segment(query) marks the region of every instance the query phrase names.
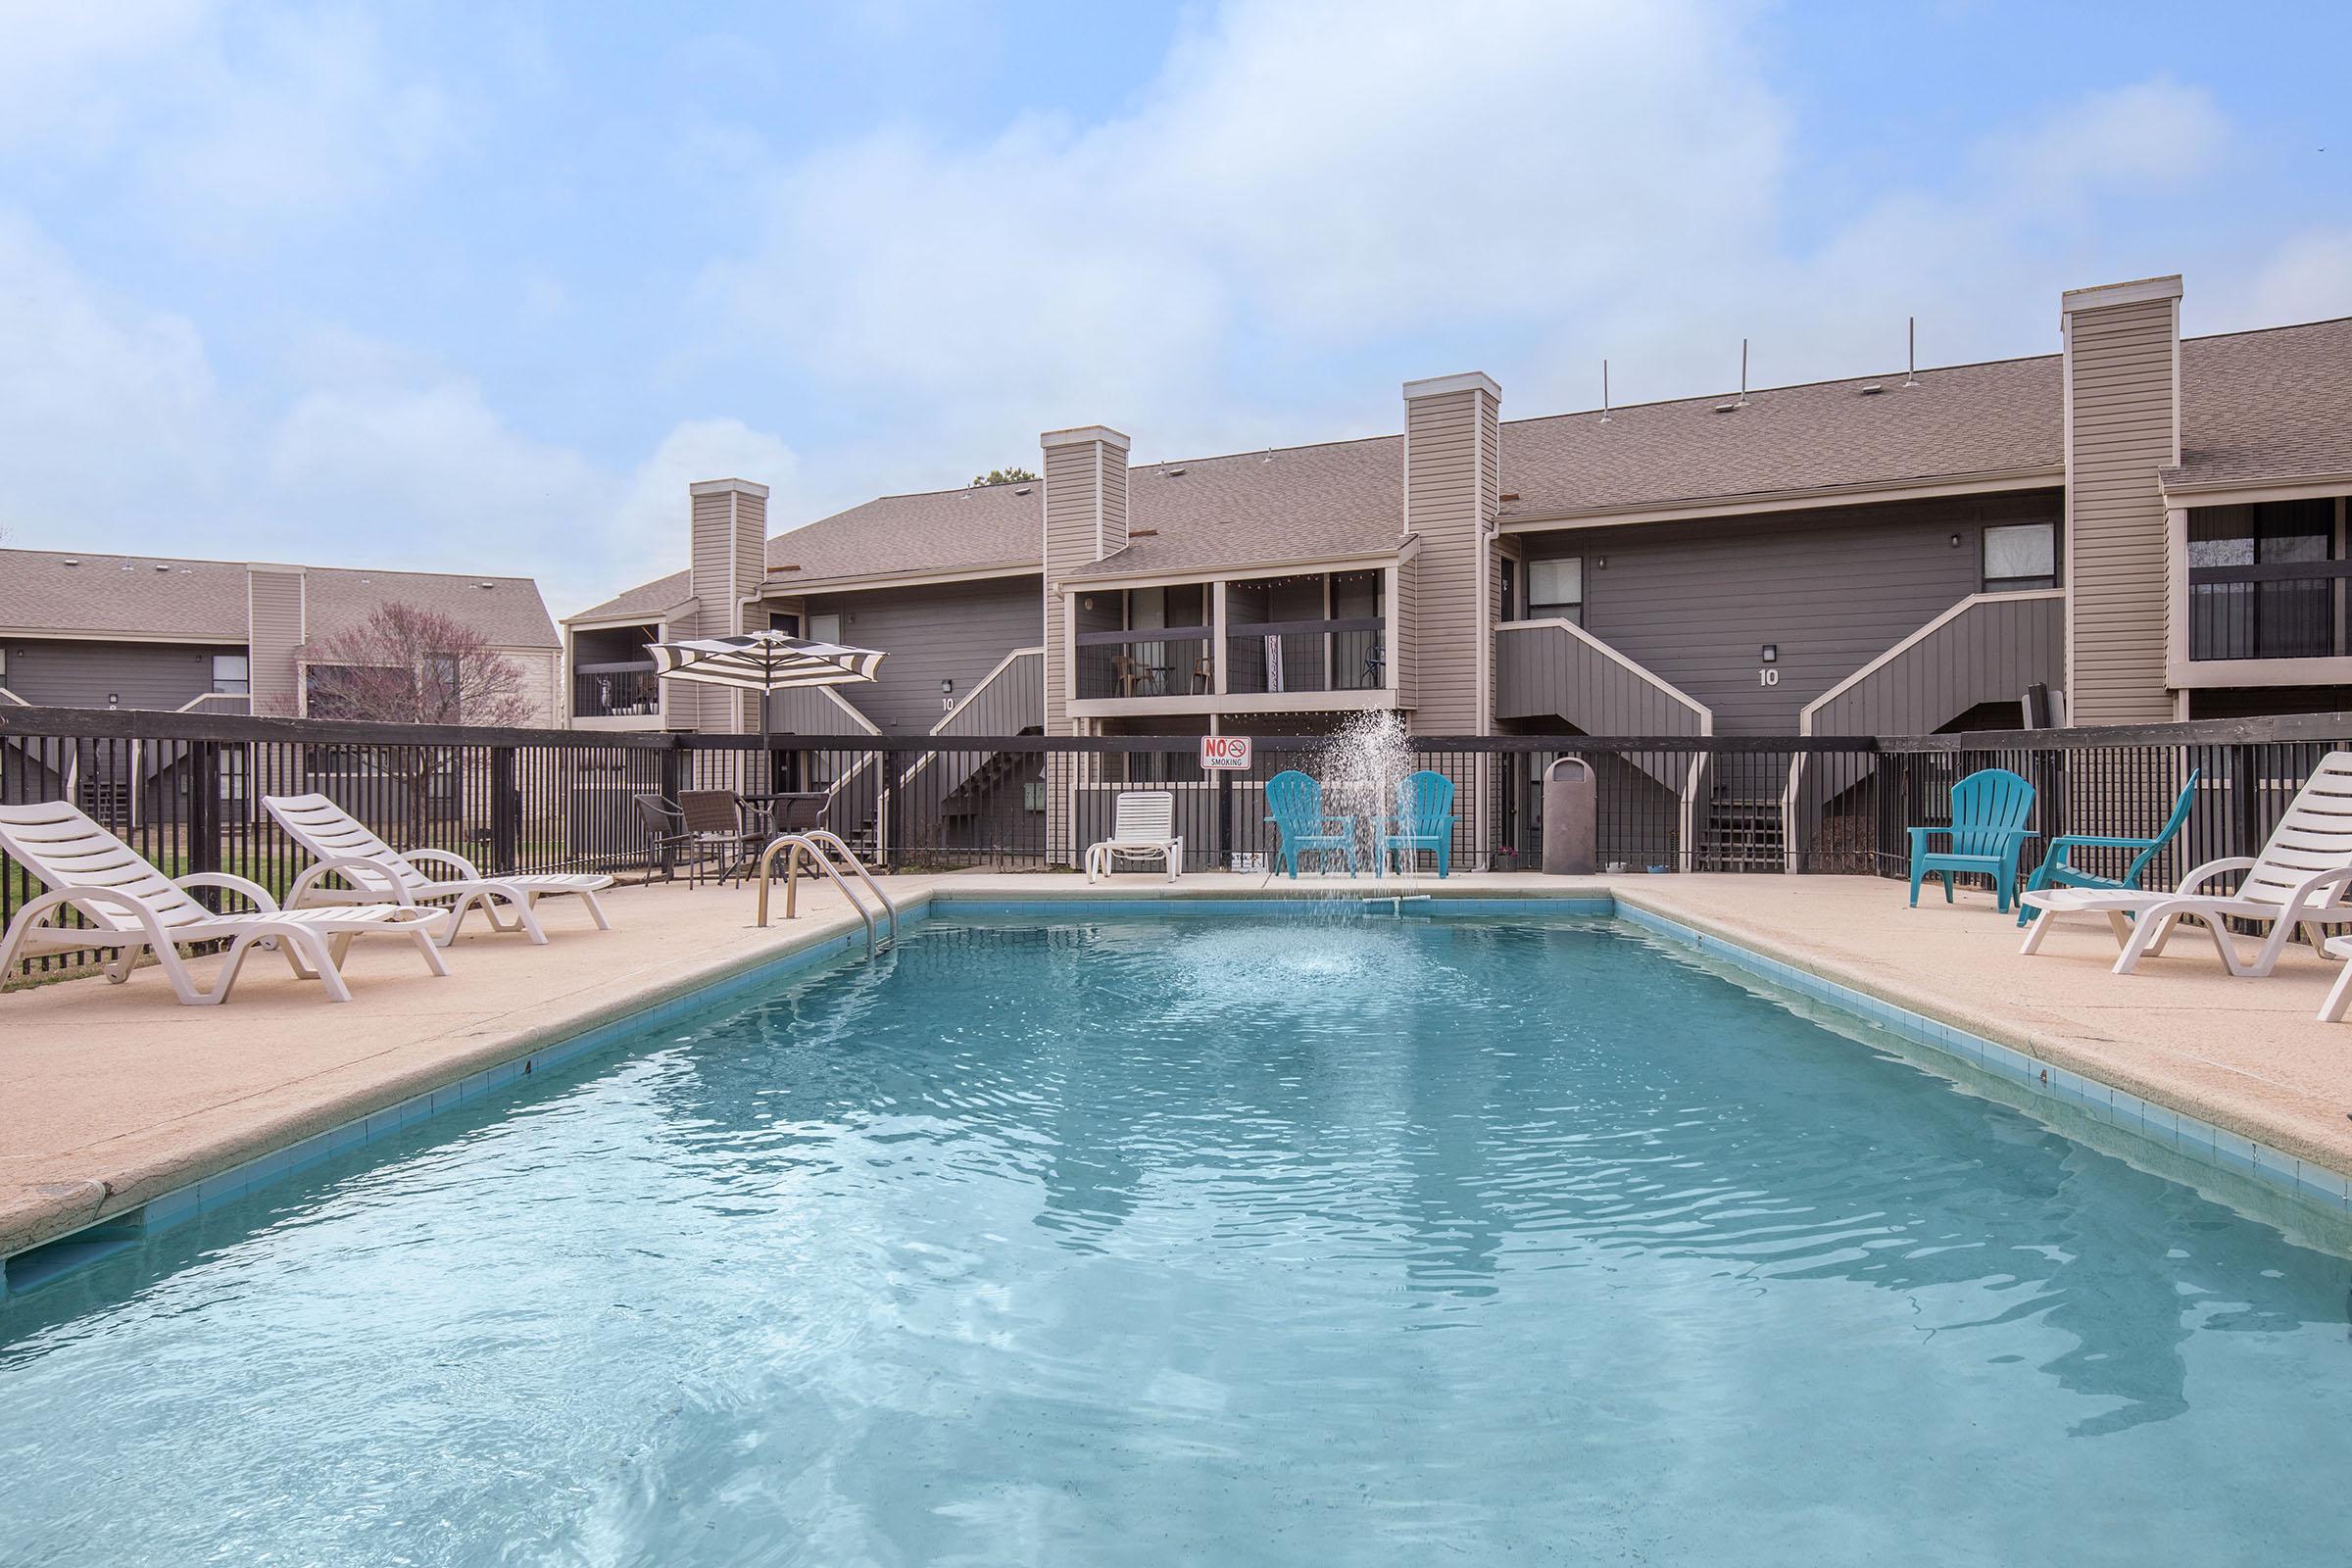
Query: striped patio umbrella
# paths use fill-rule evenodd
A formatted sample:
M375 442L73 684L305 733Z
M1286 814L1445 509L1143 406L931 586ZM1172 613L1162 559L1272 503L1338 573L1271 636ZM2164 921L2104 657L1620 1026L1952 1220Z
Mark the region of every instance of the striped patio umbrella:
M647 645L659 676L703 682L761 693L762 754L768 753L770 737L766 695L780 690L873 680L884 652L794 637L776 630Z

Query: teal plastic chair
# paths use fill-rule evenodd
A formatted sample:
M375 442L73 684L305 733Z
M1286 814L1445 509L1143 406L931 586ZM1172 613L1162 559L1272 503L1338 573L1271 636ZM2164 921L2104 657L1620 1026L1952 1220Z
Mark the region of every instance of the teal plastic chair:
M2192 770L2170 815L2158 834L2151 838L2137 838L2069 834L2051 841L2044 858L2028 879L2027 891L2037 891L2056 886L2118 890L2138 888L2140 878L2154 858L2185 828L2202 770ZM2138 851L2119 878L2102 877L2067 863L2073 850L2086 848L2131 849ZM2016 920L2021 927L2029 922L2032 911L2021 901Z
M1338 851L1344 855L1351 878L1356 872L1355 820L1352 816L1328 816L1323 813L1321 786L1314 778L1295 770L1283 771L1267 782L1265 800L1272 814L1263 819L1280 829L1279 856L1294 880L1298 876L1298 858L1303 854Z
M2031 832L2027 825L2035 792L2025 778L2004 769L1984 769L1962 778L1950 791L1952 821L1948 827L1910 827L1910 905L1916 906L1920 886L1926 874L1939 874L1948 903L1952 901L1952 877L1955 872L1986 874L1995 881L1998 911L2009 912L2015 893L2019 854ZM1928 841L1936 836L1948 837L1950 849L1931 852Z
M1414 772L1399 783L1396 799L1396 812L1381 840L1381 868L1385 873L1395 861L1409 866L1412 856L1423 850L1434 852L1441 880L1449 874L1450 850L1455 822L1453 811L1455 786L1448 777L1432 769Z

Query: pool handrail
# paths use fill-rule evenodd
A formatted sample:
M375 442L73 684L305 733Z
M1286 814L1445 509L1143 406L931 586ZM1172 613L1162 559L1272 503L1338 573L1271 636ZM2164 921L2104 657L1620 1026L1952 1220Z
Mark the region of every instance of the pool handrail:
M759 881L757 924L763 928L768 924L769 885L776 855L787 850L785 919L796 917L799 868L804 851L836 886L864 923L869 957L876 952L876 929L873 914L824 852L828 847L836 852L882 906L888 916L887 942L895 946L899 914L897 906L881 888L859 858L836 833L821 828L776 836L763 848L757 870Z

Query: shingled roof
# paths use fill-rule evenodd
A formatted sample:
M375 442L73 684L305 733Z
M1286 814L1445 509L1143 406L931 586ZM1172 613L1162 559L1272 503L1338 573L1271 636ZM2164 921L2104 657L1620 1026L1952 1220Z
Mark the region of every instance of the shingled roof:
M1902 371L1751 391L1740 408L1733 393L1502 422L1499 457L1504 521L1708 508L1732 511L1762 499L1984 482L2044 487L2061 482L2064 461L2060 356L2044 356L1923 369L1909 386ZM1130 473L1130 546L1070 575L1075 579L1387 555L1401 542L1402 437L1389 436L1138 466ZM2352 404L2352 318L2182 341L2184 465L2167 482L2352 473L2352 432L2337 412ZM771 583L792 564L791 583L810 588L892 575L1040 567L1043 501L1035 484L885 497L769 540ZM688 574L680 572L621 595L582 616L660 612L688 597Z
M2183 343L2182 403L2182 463L2160 475L2169 491L2331 479L2352 475L2352 317L2303 325L2192 340Z
M44 632L88 636L116 633L140 637L243 644L248 634L246 563L145 556L0 549L0 632L37 636ZM535 582L528 578L313 566L305 568L308 626L315 640L365 620L380 605L400 601L438 611L470 626L495 648L554 648L561 642Z

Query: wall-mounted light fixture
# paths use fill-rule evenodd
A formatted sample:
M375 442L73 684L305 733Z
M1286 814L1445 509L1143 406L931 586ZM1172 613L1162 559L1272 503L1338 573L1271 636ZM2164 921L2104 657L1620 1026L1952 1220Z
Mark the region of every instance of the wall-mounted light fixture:
M1766 644L1761 646L1759 658L1762 663L1769 664L1777 662L1777 645L1771 644Z
M1958 532L1953 532L1949 538L1949 543L1952 548L1959 548L1963 542L1963 536Z
M942 696L948 696L953 694L954 684L952 678L943 678L940 684Z

